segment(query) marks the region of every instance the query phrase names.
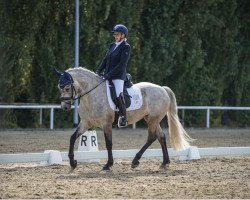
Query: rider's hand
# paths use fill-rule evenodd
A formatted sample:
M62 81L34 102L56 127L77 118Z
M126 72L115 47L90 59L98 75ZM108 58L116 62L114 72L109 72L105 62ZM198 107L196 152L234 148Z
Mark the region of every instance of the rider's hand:
M99 75L100 77L101 75L101 71L100 70L96 70L95 73Z
M103 76L105 80L109 79L109 77L110 79L109 74L104 74L104 76Z

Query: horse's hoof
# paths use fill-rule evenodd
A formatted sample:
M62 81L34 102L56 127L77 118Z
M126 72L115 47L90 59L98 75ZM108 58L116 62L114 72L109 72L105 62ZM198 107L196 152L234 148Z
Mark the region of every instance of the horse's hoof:
M73 171L77 166L77 161L75 160L71 161L70 162L71 170Z
M169 164L162 163L160 167L160 169L167 169L169 166Z
M103 171L107 171L110 170L110 166L106 164L106 165L103 166Z
M131 169L132 167L133 169L139 166L140 162L139 164L139 161L133 161L131 165Z

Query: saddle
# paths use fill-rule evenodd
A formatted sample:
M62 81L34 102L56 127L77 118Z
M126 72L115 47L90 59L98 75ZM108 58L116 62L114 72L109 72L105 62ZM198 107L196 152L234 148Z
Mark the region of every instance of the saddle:
M125 103L126 108L128 108L131 104L131 98L132 98L128 93L127 88L128 88L132 87L133 83L132 82L132 77L128 72L126 75L126 78L124 82L124 87L123 92ZM116 106L117 107L118 107L118 103L116 101L116 94L115 87L112 81L109 81L109 85L111 97L112 100Z

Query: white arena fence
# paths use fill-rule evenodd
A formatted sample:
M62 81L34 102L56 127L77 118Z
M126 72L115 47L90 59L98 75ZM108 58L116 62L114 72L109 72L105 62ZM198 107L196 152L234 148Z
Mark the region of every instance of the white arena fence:
M199 148L192 146L182 151L175 151L171 148L168 149L169 154L170 158L176 158L180 160L194 160L199 159L203 157L224 156L235 156L239 155L244 156L244 155L249 156L250 154L250 147L228 147L206 148ZM63 164L63 161L68 161L68 152L61 152L54 150L45 150L44 153L28 153L6 154L0 154L0 164L21 163L40 162L40 166L44 166L58 164ZM97 135L95 130L87 131L81 136L79 140L78 151L75 152L75 157L78 161L83 162L99 162L99 159L107 159L108 155L106 150L99 151L98 148ZM113 150L113 154L114 158L125 159L134 158L139 149L132 149L130 150ZM155 158L162 157L162 149L147 149L143 156L143 157L148 158Z
M190 148L179 152L175 151L171 148L168 149L169 154L170 158L176 158L180 160L194 160L206 157L232 156L250 156L250 147L228 147L208 148L204 148L190 147ZM52 150L48 150L43 153L35 153L13 154L0 154L0 164L19 163L24 163L39 162L42 164L40 165L62 164L62 161L68 161L68 152L61 152ZM81 162L96 162L96 159L107 159L108 155L106 150L100 151L75 151L75 159ZM113 154L114 158L123 159L133 158L139 150L132 149L134 150L113 150ZM153 158L162 157L162 149L149 149L145 151L142 157L147 158Z
M49 109L50 111L50 128L51 130L54 129L54 115L55 109L60 109L61 107L60 105L50 104L43 104L45 105L39 104L0 104L0 109L38 109L40 110L40 114L39 121L40 125L42 125L42 110L45 109ZM250 111L250 107L238 107L212 106L178 106L178 110L182 110L182 120L184 123L185 111L186 110L206 110L206 128L210 128L210 111L213 110L225 110ZM133 129L137 128L136 127L136 124L133 124Z

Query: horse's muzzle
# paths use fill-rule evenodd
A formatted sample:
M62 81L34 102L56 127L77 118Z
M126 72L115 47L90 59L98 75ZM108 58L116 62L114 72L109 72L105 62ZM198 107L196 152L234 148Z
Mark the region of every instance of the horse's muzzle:
M65 110L66 111L67 111L71 110L71 102L70 101L68 102L61 102L61 109Z

